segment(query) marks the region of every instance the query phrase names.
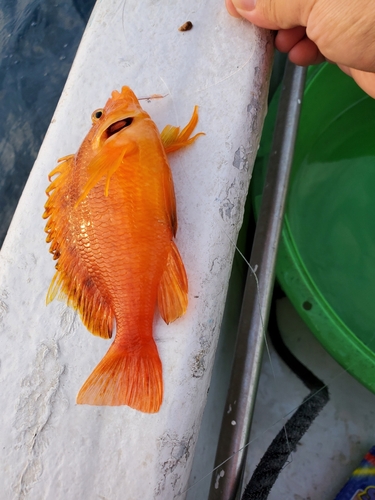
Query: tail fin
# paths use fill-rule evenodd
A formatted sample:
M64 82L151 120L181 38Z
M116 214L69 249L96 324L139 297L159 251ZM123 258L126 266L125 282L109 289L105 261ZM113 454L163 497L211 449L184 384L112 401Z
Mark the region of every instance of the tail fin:
M77 403L102 406L106 405L111 406L127 405L137 410L147 413L155 413L159 411L163 397L162 365L153 338L137 351L130 352L114 343L81 388L77 397Z

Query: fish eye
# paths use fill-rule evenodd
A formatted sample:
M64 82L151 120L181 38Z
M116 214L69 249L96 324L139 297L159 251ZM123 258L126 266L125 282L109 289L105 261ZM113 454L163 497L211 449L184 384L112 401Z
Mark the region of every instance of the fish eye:
M95 122L99 119L100 119L103 114L103 109L98 109L94 111L91 116L93 122Z

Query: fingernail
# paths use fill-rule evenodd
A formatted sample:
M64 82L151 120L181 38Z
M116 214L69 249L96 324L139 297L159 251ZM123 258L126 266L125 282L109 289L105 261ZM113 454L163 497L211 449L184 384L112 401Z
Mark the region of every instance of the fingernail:
M256 5L256 0L239 0L235 2L235 5L238 11L250 11L254 9Z

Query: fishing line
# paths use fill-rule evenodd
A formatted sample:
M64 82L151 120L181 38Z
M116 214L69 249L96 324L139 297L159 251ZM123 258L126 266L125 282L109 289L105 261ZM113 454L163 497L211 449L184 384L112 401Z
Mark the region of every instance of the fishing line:
M259 296L259 284L258 277L256 273L258 267L252 268L250 263L234 241L227 232L223 226L223 221L214 213L213 215L217 221L219 226L233 247L238 253L250 270L254 277L256 283L257 293L258 298ZM177 111L174 98L172 92L164 79L159 75L160 80L162 81L166 88L171 98L173 106L176 119L176 123L179 123ZM263 335L264 340L273 375L274 379L276 378L273 363L270 354L269 346L267 340L266 335ZM184 175L190 185L190 186L194 193L194 187L192 179L191 180L189 174L185 169ZM264 320L259 301L258 302L258 307L260 320L264 331Z
M125 7L127 3L127 0L124 0L122 8L121 21L123 31L122 31L124 35L125 31ZM126 39L125 40L126 42Z
M226 81L236 75L239 71L243 71L253 58L255 47L253 49L247 60L237 69L218 81L188 93L187 95L196 94L207 90ZM258 278L256 273L257 269L252 267L250 263L234 241L223 227L223 221L215 214L215 218L219 219L221 228L233 247L239 254L248 267L256 282L257 295L259 296L259 287ZM257 439L263 436L276 425L298 410L301 406L296 407L259 434L252 439L242 448L238 452L247 447ZM286 443L287 451L286 456L288 457L295 448L292 440L289 439L287 424L283 424L282 430L280 431L283 435L282 440ZM232 455L193 484L179 495L186 493L218 469L233 457ZM327 384L323 384L321 388L305 398L303 404L307 403L318 397L325 390L327 390ZM166 82L160 75L159 77L171 96L177 124L179 122L176 105L171 91ZM273 379L276 379L275 372L269 347L266 336L264 335L268 358L272 372ZM336 376L330 378L330 383L336 380L350 369L342 369ZM185 177L189 182L191 187L193 187L193 183L188 172L185 170ZM264 321L258 300L260 320L264 328ZM123 27L125 30L124 21L125 7L126 1L123 5L122 20ZM287 464L286 459L280 470ZM351 366L355 366L355 361Z
M298 408L287 414L294 414L288 422L283 424L281 431L276 436L269 449L254 472L253 477L246 489L247 499L259 497L252 496L251 489L256 489L259 482L266 493L263 493L263 498L265 498L282 469L289 463L288 459L292 452L296 449L297 443L301 437L307 430L319 412L322 406L318 404L318 410L311 411L307 418L303 420L301 418L302 409L311 402L313 397L317 398L317 390L310 394ZM256 292L258 297L260 296L259 283L257 273L257 266L252 267L249 261L237 245L223 226L223 222L214 212L214 218L219 220L218 226L220 227L232 246L238 253L247 266L254 278L256 283ZM266 347L267 355L271 369L273 379L276 380L276 375L267 338L264 332L263 336ZM235 455L232 455L199 480L194 483L186 490L181 493L186 493L195 486L231 459ZM177 124L179 122L174 97L166 81L159 74L159 77L166 88L171 97ZM263 316L259 301L258 300L259 315L263 330L265 332ZM184 175L193 190L193 183L189 173L185 170ZM250 441L242 448L237 453L245 448L259 436ZM300 419L303 426L294 423ZM329 399L323 398L324 405ZM271 458L277 455L277 460ZM277 423L276 422L270 427L274 427ZM263 474L266 468L267 474ZM285 420L285 416L280 420ZM282 453L278 452L281 448ZM275 447L278 451L275 453ZM263 478L261 482L259 478Z
M162 82L166 88L168 92L168 95L170 95L172 102L173 107L176 121L176 123L179 123L179 120L177 110L173 96L171 91L165 80L159 75L159 77Z
M254 277L256 285L257 296L260 297L259 282L256 272L257 272L257 266L252 267L249 261L223 226L224 221L214 212L214 217L217 221L218 226L229 241L235 251L237 251L241 258L243 260ZM274 366L267 337L265 333L263 333L263 337L266 348L267 355L271 369L273 379L276 380L276 378ZM176 118L176 123L179 123L174 97L173 93L164 78L159 75L159 76L172 100L174 111ZM184 176L194 193L194 183L190 177L190 173L186 169L184 172ZM263 315L259 300L257 300L260 320L263 328L263 332L265 332ZM208 475L212 474L212 470ZM207 188L204 189L208 192ZM230 460L231 456L227 459ZM288 448L290 454L290 448Z
M234 248L242 258L250 270L256 282L257 296L259 298L260 294L259 281L256 272L258 268L257 264L254 269L249 262L233 240L230 238L229 233L228 235L224 229L223 232L227 237ZM274 380L276 380L275 372L270 352L268 341L265 332L263 335L263 337L272 372ZM258 310L263 332L266 331L264 327L264 320L259 300L257 300Z
M230 242L233 247L239 254L248 267L256 282L257 295L259 298L259 286L258 277L256 273L257 269L254 269L241 251L223 226L223 221L215 214L215 218L219 219L221 229ZM253 49L247 60L237 69L218 81L201 88L188 93L187 95L200 93L220 84L233 77L247 66L253 58L255 47ZM286 424L284 424L281 432L283 435L282 441L285 442L287 451L283 455L288 457L294 448L294 443L289 437L289 431ZM296 408L277 421L262 433L257 436L248 442L241 450L245 448L250 444L287 417L300 407ZM210 475L233 457L232 455L219 465L193 484L182 493L186 493L204 479ZM174 98L170 89L165 80L160 75L159 77L172 99L174 113L177 123L179 122L177 110ZM276 376L270 351L266 336L264 335L268 358L272 372L273 379L275 380ZM323 391L328 386L324 385L320 390L309 396L304 401L304 403L308 402L317 397L320 391ZM188 172L184 171L185 177L193 189L193 183ZM264 320L258 300L259 314L261 323L264 330ZM125 30L124 22L125 2L123 6L122 19L123 27ZM287 463L285 459L280 469ZM348 370L342 370L341 374L346 372Z

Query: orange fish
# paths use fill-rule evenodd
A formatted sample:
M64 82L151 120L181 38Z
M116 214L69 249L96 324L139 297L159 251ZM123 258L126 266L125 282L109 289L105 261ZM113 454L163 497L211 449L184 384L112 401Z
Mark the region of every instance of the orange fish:
M129 87L123 87L121 93L114 90L104 109L97 109L92 115L92 126L77 153L61 158L49 178L55 177L45 192L48 196L43 217L48 220L45 229L53 258L57 261L56 270L47 295L47 304L56 297L66 299L68 304L79 311L83 323L92 333L106 339L111 338L113 328L116 323L116 336L110 348L79 391L76 403L96 405L126 405L147 413L158 412L163 399L162 366L152 334L152 326L156 303L164 322L169 323L186 313L188 284L182 259L173 240L177 230L176 203L172 177L166 154L192 144L200 134L190 137L199 119L196 106L191 119L182 131L177 127L167 125L160 135L152 119L141 107L137 98Z

